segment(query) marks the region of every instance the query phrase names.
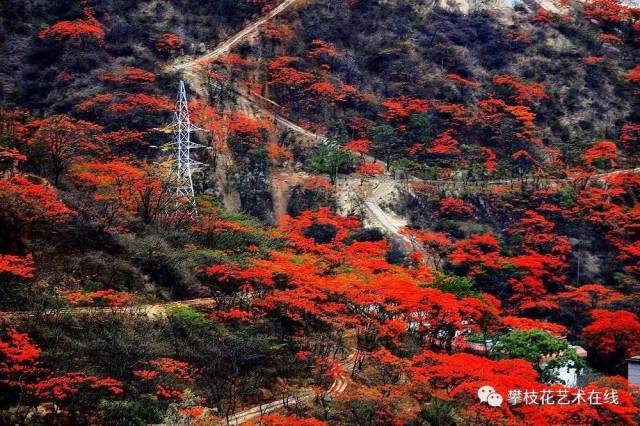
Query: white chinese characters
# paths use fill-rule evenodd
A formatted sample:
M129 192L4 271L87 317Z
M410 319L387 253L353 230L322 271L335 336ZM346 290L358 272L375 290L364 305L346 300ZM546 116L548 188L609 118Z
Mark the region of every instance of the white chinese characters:
M583 404L595 406L600 405L620 405L618 391L614 389L607 389L601 390L593 389L586 391L582 389L576 389L572 391L568 389L559 389L555 390L549 389L537 390L525 390L516 389L508 391L507 399L508 405L579 405Z

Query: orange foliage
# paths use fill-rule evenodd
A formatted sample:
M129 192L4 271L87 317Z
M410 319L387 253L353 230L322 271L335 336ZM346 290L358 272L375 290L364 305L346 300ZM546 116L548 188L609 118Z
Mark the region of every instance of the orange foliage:
M48 117L34 124L39 125L34 135L29 141L30 147L37 153L44 155L53 176L54 183L58 184L58 179L66 169L68 165L77 155L98 153L99 148L96 142L96 134L101 131L102 127L86 121L72 119L63 115Z
M97 137L98 140L101 145L108 146L115 148L129 147L134 148L142 146L146 144L145 139L144 141L145 133L143 132L124 129L114 131L101 134Z
M73 404L82 398L92 397L99 398L122 395L123 390L121 381L106 377L89 376L82 372L72 371L62 375L44 368L40 361L41 349L30 338L26 333L21 333L12 327L5 331L0 339L0 384L7 387L16 394L29 401L50 401L56 404L62 416L71 407L78 408ZM74 414L73 418L77 421L78 417Z
M126 292L120 292L112 290L100 290L86 293L78 292L68 292L63 294L63 296L70 304L75 306L80 305L93 305L115 307L119 307L131 305L135 298L130 294Z
M226 119L228 131L234 136L236 141L254 148L265 141L268 136L274 129L273 124L269 121L263 119L259 119L248 116L240 112L235 112L231 116Z
M480 83L471 80L465 79L459 75L454 73L450 73L446 75L448 79L453 82L461 85L466 86L473 88L477 88L481 86Z
M304 190L321 189L331 191L335 189L334 187L328 179L318 176L311 176L304 181L303 186Z
M287 416L279 414L269 414L262 416L260 422L260 426L324 426L328 424L323 421L317 419L311 418L302 418L294 416Z
M603 42L619 45L623 43L622 39L621 39L617 36L613 34L611 34L603 33L599 35L599 39Z
M3 207L0 211L0 219L13 224L12 228L18 229L27 224L34 224L48 222L60 224L67 220L75 213L66 207L58 198L55 189L46 183L34 183L25 177L18 175L10 179L0 179L0 203Z
M334 86L334 85L328 82L318 82L311 85L309 89L316 97L327 98L335 102L343 102L346 98L345 94L338 91Z
M511 76L502 74L504 75L495 75L492 80L494 85L510 87L513 90L512 99L518 103L533 104L540 100L548 99L548 95L546 93L544 84L540 83L525 83L518 80Z
M615 167L618 156L617 155L617 147L613 141L605 140L599 140L583 154L581 158L584 163L589 166L594 166L594 162L598 161L606 163L609 167Z
M180 397L185 389L194 382L193 374L197 372L190 364L170 358L158 358L148 362L146 369L133 371L134 376L138 377L140 380L155 389L155 395L160 398L165 399L176 399Z
M380 114L383 119L389 122L402 122L408 118L411 115L415 113L422 113L429 110L429 102L425 100L406 97L402 97L398 98L386 99L381 105L385 107L386 111Z
M267 35L271 38L277 40L285 40L290 39L294 35L294 31L288 24L284 23L279 23L277 24L270 22L265 25L265 30Z
M267 150L269 157L274 164L281 164L293 158L293 153L288 150L280 145L276 143L269 143L267 146Z
M523 331L540 330L546 331L555 336L565 336L567 333L567 328L559 324L527 318L512 316L506 316L501 318L502 324L507 327Z
M640 83L640 65L637 65L627 73L627 80L633 83Z
M532 22L540 24L548 24L552 23L554 19L554 15L550 12L547 10L543 8L538 8L536 15L532 18Z
M486 233L484 234L475 234L466 239L458 241L455 245L454 249L449 258L452 264L463 266L468 269L470 275L476 275L482 272L485 268L492 269L502 269L499 243L494 235Z
M119 160L105 162L93 161L78 163L72 169L71 178L77 186L93 192L94 200L104 204L105 208L104 219L111 222L131 219L132 215L138 215L146 222L151 222L157 218L170 200L170 196L166 191L157 173L149 166L138 167Z
M591 313L593 319L592 323L583 329L582 335L586 342L589 349L606 356L614 357L616 361L620 361L630 356L640 352L640 319L634 314L625 310L611 311L599 309L595 309Z
M23 256L6 255L0 254L0 277L6 274L15 277L29 279L34 277L34 269L33 256L30 254Z
M384 166L379 163L372 163L362 162L359 166L356 173L362 177L373 177L384 173Z
M328 42L321 40L312 40L312 48L308 53L307 51L307 56L311 58L316 59L322 56L333 56L336 52L335 46Z
M551 233L555 227L555 223L547 219L543 216L532 210L527 210L519 220L507 229L508 233L518 234L523 238L520 242L520 246L526 249L540 251L546 253L552 254L561 258L570 253L571 247L568 238Z
M136 110L141 110L153 113L157 113L174 110L174 103L164 96L160 95L153 95L142 93L138 93L136 94L128 94L124 95L121 101L111 104L108 108L110 112L117 113L129 113Z
M470 125L474 122L470 113L463 105L459 104L448 104L437 102L439 103L435 103L435 108L439 113L451 115L454 120L466 125Z
M100 78L104 81L109 83L126 85L131 86L150 86L156 81L156 77L155 73L134 67L124 67L117 73L103 73Z
M94 96L93 97L82 102L77 106L78 111L82 112L86 112L91 110L97 106L103 106L112 102L115 98L114 94L108 93L103 94L99 94Z
M588 56L584 58L584 60L585 62L590 65L594 65L600 63L604 60L604 57L602 56Z
M222 149L222 142L225 136L225 120L220 112L214 107L205 102L200 99L192 99L188 105L192 122L203 129L209 132L212 136L213 142L218 149Z
M84 17L71 21L61 21L40 31L39 38L51 38L59 41L66 40L70 40L76 43L83 43L88 40L94 40L103 46L105 34L103 27L98 20L94 17L93 10L87 7L83 11Z
M482 152L486 157L484 164L485 170L485 171L490 174L496 171L497 167L496 159L496 155L494 151L492 149L484 147L480 147Z
M456 198L445 198L440 201L439 207L437 212L439 216L443 217L454 218L467 218L473 215L474 210L473 206L467 203L463 200Z
M295 58L286 56L282 56L272 60L268 65L270 81L275 84L281 84L288 87L296 87L311 83L314 79L313 74L297 70L289 65L298 60Z
M363 155L368 153L371 145L371 141L364 139L355 139L350 141L346 144L344 148L348 151L359 154Z
M583 13L586 18L595 20L601 23L613 23L625 21L631 17L631 10L625 6L618 0L592 0L587 2L583 6Z
M457 155L461 153L459 147L459 143L453 136L453 130L448 130L441 133L430 143L430 147L428 148L428 152L433 154L442 155Z
M622 128L621 134L619 139L624 149L629 151L634 150L640 150L640 124L634 123L625 123Z
M165 33L156 40L155 46L158 52L169 56L174 54L178 52L183 46L183 42L181 38L175 34L171 33Z
M568 302L580 304L589 309L601 308L614 302L620 301L624 299L624 295L615 290L611 289L599 284L587 284L558 294L555 296L560 300L564 300Z

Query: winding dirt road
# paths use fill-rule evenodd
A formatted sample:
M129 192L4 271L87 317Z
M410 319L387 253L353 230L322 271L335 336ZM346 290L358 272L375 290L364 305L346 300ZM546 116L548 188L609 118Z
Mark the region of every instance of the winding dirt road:
M86 316L100 314L120 315L146 317L152 320L162 319L167 317L173 309L186 308L201 308L214 307L224 301L237 301L241 299L237 297L220 297L218 298L201 298L182 301L117 307L77 307L44 309L39 311L7 312L0 312L0 317L11 319L20 319L33 318L38 316L49 317L71 315Z
M223 54L228 53L231 49L251 36L263 26L267 22L286 10L299 0L285 0L266 14L254 21L242 30L224 41L209 52L199 57L189 61L177 64L173 66L174 70L180 71L192 68L205 61L214 59Z
M294 404L307 403L313 400L318 395L311 389L306 389L300 391L284 400L280 399L266 404L258 405L231 415L223 424L234 426L238 426L250 421L258 419L263 415L282 410ZM342 370L338 376L326 392L326 394L330 399L344 392L348 386L350 379L348 372L353 369L355 362L356 354L352 351L345 359L340 362Z

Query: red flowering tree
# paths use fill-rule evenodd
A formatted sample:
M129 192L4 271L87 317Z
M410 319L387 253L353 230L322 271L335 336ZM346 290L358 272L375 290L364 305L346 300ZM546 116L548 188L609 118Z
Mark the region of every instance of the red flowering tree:
M164 55L165 57L169 57L176 54L183 46L183 40L177 35L173 33L165 33L156 39L155 46L157 51Z
M640 65L637 65L627 73L627 80L632 83L640 83Z
M450 262L455 266L462 267L464 272L472 276L477 275L488 269L499 269L503 266L501 264L500 247L497 238L491 234L486 233L484 234L475 234L466 239L458 241L454 246L454 248L449 257Z
M276 85L281 85L287 88L292 89L303 87L313 82L314 78L313 74L298 70L292 66L298 62L297 58L286 56L282 56L274 59L268 64L268 70L271 84Z
M453 198L449 197L441 200L438 208L438 215L441 217L457 219L465 219L470 217L473 215L474 209L472 205L467 203L463 200L457 198Z
M156 74L136 67L124 67L115 73L103 73L100 78L104 82L116 85L121 85L133 87L149 87L156 81Z
M323 421L313 418L304 418L293 416L287 416L279 414L268 414L261 417L261 424L265 426L324 426L328 424Z
M33 256L30 254L23 256L6 255L0 254L0 281L6 276L29 279L34 277L34 269Z
M44 28L39 34L40 38L45 39L49 38L60 41L69 40L78 45L84 46L90 41L96 41L101 47L104 43L105 32L102 25L95 17L92 9L86 7L83 11L84 17L71 21L61 21L49 27Z
M123 393L122 382L109 377L98 377L75 371L63 373L47 369L40 358L42 352L38 345L34 343L26 333L22 333L13 328L9 328L0 331L0 389L4 395L11 396L18 407L21 416L27 413L40 402L45 401L56 404L57 409L50 420L62 423L69 423L86 421L94 415L99 400L119 396Z
M40 122L37 130L29 143L34 156L40 156L43 160L43 165L52 176L54 184L58 184L59 180L69 165L77 156L82 155L96 153L98 149L96 136L103 129L95 124L85 121L72 119L63 115L59 115L46 118Z
M165 96L142 93L136 93L134 94L123 94L114 102L109 105L108 110L113 113L120 114L127 114L136 111L142 111L152 113L159 113L174 110L174 103Z
M273 124L266 120L254 118L243 114L238 111L226 119L229 134L228 143L231 148L239 153L243 153L248 150L257 148L265 144L270 134L273 130Z
M372 163L362 162L359 166L356 172L361 178L361 184L363 183L365 178L371 178L383 174L385 169L383 165L379 163Z
M321 40L316 39L312 41L311 46L311 50L307 51L307 56L311 58L316 59L323 57L332 56L336 54L336 49L334 45L328 42Z
M481 147L481 150L485 157L484 166L486 174L491 174L495 172L497 168L496 156L495 152L491 149L486 147Z
M599 140L582 155L582 160L587 166L602 169L607 169L615 167L618 157L617 152L617 148L614 142L609 140Z
M101 216L108 225L120 224L124 221L132 220L132 215L136 215L146 223L151 223L158 220L173 200L173 196L161 180L162 176L159 170L147 165L140 167L120 161L101 162L93 161L75 164L70 177L77 186L93 192L93 199L101 205Z
M618 0L590 0L583 5L583 13L586 19L595 20L602 24L607 23L619 23L625 21L631 17L631 9L624 5Z
M8 180L0 179L0 203L3 207L0 211L0 230L2 245L17 246L23 237L28 236L36 231L41 231L45 225L60 225L75 214L59 200L56 191L50 185L40 182L34 182L23 176L18 175Z
M550 24L555 20L555 16L550 12L547 10L543 8L538 8L536 15L532 18L532 22L536 24Z
M510 88L510 96L512 100L519 104L525 104L532 105L541 100L548 99L548 94L546 93L544 84L538 83L525 83L511 76L502 74L504 75L497 75L493 77L493 84L497 86L504 86Z
M450 73L446 75L448 79L453 82L460 85L470 87L475 89L481 86L480 84L474 81L467 79L464 78L457 74L453 73Z
M368 154L371 147L371 141L367 139L355 139L349 141L344 148L348 151L352 152L356 154L360 154L361 157L364 157L364 155Z
M429 153L439 155L457 155L461 153L459 146L459 142L453 136L453 130L448 130L438 135L431 143L427 150Z
M640 319L634 314L625 310L612 311L596 309L591 312L593 322L582 330L582 336L586 343L589 356L599 365L605 368L613 369L630 356L640 352Z
M186 387L194 383L194 373L198 372L188 363L169 358L160 358L149 361L144 369L134 370L133 374L139 379L143 386L151 390L158 397L163 399L176 400L182 395Z
M385 110L385 111L379 114L385 121L402 126L406 125L406 121L412 114L428 112L429 108L429 104L428 100L405 97L387 99L381 103Z

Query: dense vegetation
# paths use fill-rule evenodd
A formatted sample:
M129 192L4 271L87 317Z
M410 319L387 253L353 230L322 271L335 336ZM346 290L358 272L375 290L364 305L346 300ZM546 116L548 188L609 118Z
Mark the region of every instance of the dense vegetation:
M9 0L0 3L0 402L0 424L212 424L258 404L282 400L282 413L248 419L264 425L638 424L640 395L625 379L627 357L640 354L640 120L638 105L640 13L613 0L563 1L557 13L518 4L512 9L475 9L465 14L417 1L317 0L304 2L262 25L256 37L181 74L171 64L200 56L280 2L256 0L63 1ZM188 80L192 121L204 130L193 137L210 148L193 153L204 165L194 174L197 216L175 192L170 171L170 126L178 80ZM367 202L347 191L350 184L363 193L393 179L399 190L384 208L408 219L409 225L396 234L383 227L368 227ZM577 383L586 396L603 398L603 404L514 404L506 402L509 391L564 392L562 369L582 372ZM499 409L478 401L477 389L490 383L506 400ZM285 116L322 139L283 126L274 114ZM275 217L279 202L289 215ZM344 205L355 217L337 214Z

